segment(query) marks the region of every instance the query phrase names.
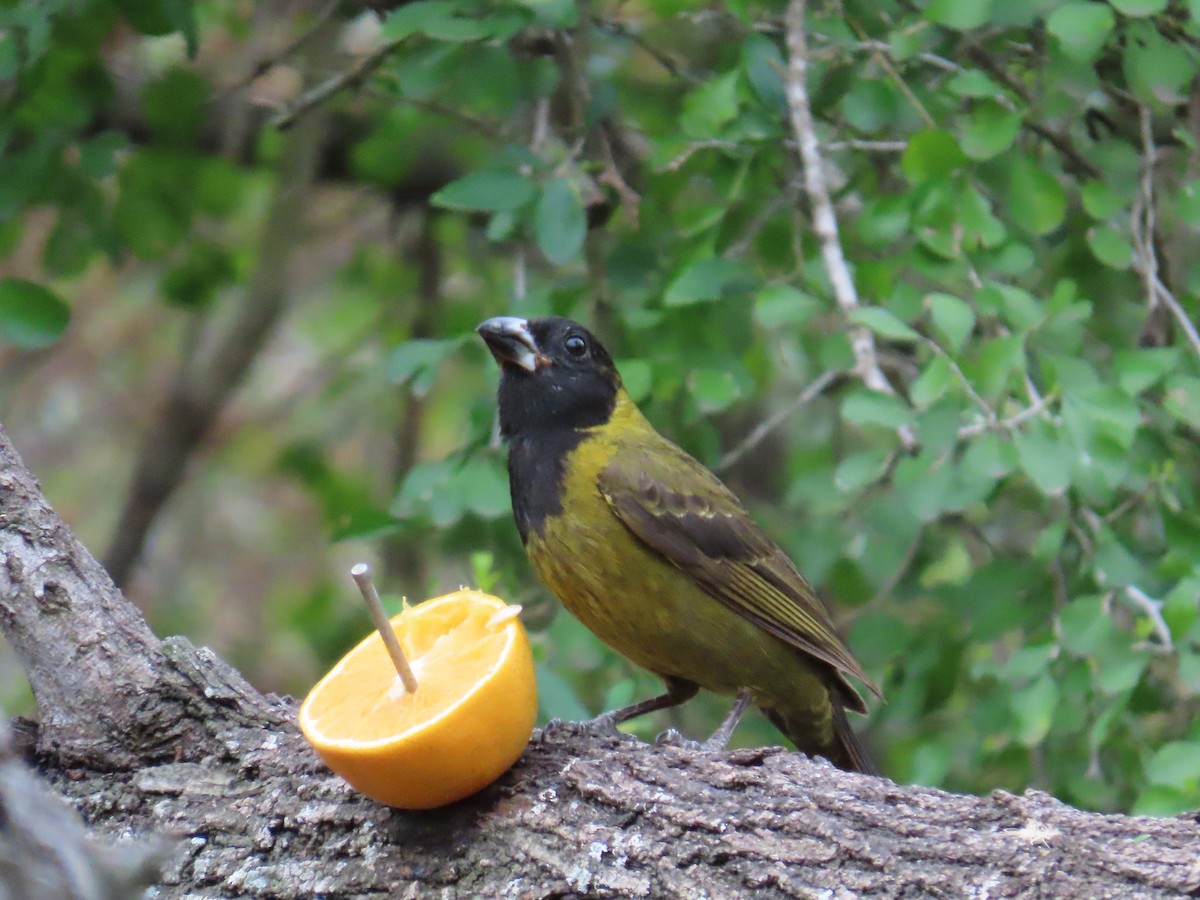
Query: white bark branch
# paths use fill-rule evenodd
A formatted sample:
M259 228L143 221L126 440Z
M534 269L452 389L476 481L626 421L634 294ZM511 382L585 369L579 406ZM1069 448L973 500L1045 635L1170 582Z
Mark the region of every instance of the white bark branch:
M1153 138L1152 119L1149 108L1143 104L1140 109L1140 126L1143 147L1140 188L1133 205L1131 217L1131 232L1134 249L1133 266L1144 281L1147 302L1151 311L1160 303L1166 306L1184 334L1196 355L1200 358L1200 334L1185 310L1160 276L1155 240L1156 218L1154 172L1157 161L1157 149Z
M788 61L785 80L787 98L804 172L804 182L812 210L813 227L819 242L824 263L838 306L848 317L861 306L841 244L835 211L825 179L820 145L816 134L807 87L808 51L805 30L805 0L792 0L788 6L785 20ZM887 394L896 394L879 366L873 334L865 326L853 325L848 332L856 363L855 372L868 388ZM897 431L905 447L915 446L917 441L911 429L905 426Z

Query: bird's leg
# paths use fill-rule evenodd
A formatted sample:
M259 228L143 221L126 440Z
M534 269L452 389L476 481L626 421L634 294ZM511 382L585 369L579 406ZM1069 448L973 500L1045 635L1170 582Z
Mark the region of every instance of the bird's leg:
M591 720L590 725L600 730L610 730L621 723L648 713L680 705L695 696L700 688L694 683L665 676L667 690L661 695L637 702L602 714Z
M733 733L751 702L751 691L745 688L739 692L729 713L719 727L703 744L703 749L712 752L717 752L725 750Z

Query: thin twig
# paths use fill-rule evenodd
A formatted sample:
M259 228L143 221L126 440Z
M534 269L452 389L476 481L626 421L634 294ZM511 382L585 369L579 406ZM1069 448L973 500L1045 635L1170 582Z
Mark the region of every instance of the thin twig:
M845 315L850 316L861 306L840 242L835 211L825 179L820 147L816 134L807 87L808 52L805 30L805 0L790 0L785 19L788 60L785 80L788 103L803 165L806 189L812 209L813 223L836 301ZM856 361L856 372L868 388L887 394L896 394L894 389L879 367L873 333L864 326L851 326L848 333ZM905 448L916 447L917 441L911 427L903 426L897 431Z
M702 79L678 63L664 51L654 46L641 35L622 22L607 20L595 15L591 20L597 29L628 40L643 51L666 72L674 78L688 85L694 86L700 84Z
M285 129L291 126L299 116L333 96L360 83L385 61L407 38L400 38L383 44L369 54L362 57L346 69L317 84L286 105L268 121L277 129Z
M916 59L934 67L953 73L961 72L961 67L956 63L944 57L928 52L916 53ZM886 54L890 55L894 52L894 48L889 42L876 40L862 40L852 49L858 49L865 52Z
M290 42L277 52L256 62L248 73L226 88L222 93L229 94L244 89L260 77L295 54L324 27L341 5L341 0L332 0L319 10L310 24Z
M1094 179L1102 178L1102 172L1079 152L1067 135L1057 132L1045 125L1032 119L1023 119L1021 126L1051 144L1074 169ZM1030 93L1022 82L990 56L987 50L968 40L965 41L969 58L1002 85L1027 104L1032 105Z
M1012 416L1001 420L981 421L970 423L959 428L957 435L960 440L964 440L972 438L990 430L1012 432L1025 422L1046 412L1050 401L1055 398L1052 393L1049 397L1038 396L1037 400L1030 405Z
M890 58L882 52L876 50L871 53L875 59L893 81L928 128L937 128L937 123L929 112L901 76ZM852 16L848 16L847 20L851 27L861 38L865 38L865 31Z
M1140 188L1131 212L1131 233L1135 251L1133 264L1145 283L1147 302L1152 311L1160 302L1167 307L1190 343L1194 352L1200 357L1200 336L1195 325L1172 292L1161 279L1155 244L1156 217L1154 173L1157 162L1157 151L1153 136L1152 117L1148 106L1140 105L1141 138L1143 146Z
M1151 597L1138 587L1134 585L1127 585L1124 590L1124 595L1136 605L1148 618L1159 641L1158 649L1163 652L1171 652L1174 648L1170 631L1161 612L1162 602Z
M826 144L828 150L842 150L846 149L872 153L904 153L908 147L908 141L860 140L851 139L842 141L830 142Z
M389 103L400 104L414 107L423 111L445 116L469 127L493 141L502 142L508 139L507 134L499 127L481 118L437 101L390 93L383 98Z
M945 359L954 375L969 397L973 401L983 414L985 422L985 427L994 427L998 420L996 413L983 397L977 392L955 360L933 339L926 337L925 342L937 356L941 356Z
M838 371L830 369L821 373L790 402L781 407L761 422L740 442L724 454L716 466L718 472L726 471L760 444L775 429L826 390L838 377Z

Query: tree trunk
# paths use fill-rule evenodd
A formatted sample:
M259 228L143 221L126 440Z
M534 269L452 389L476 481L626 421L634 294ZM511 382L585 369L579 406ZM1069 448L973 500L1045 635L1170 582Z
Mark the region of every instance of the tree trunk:
M131 836L169 835L157 896L166 898L567 897L673 897L1038 896L1111 898L1200 896L1200 829L1195 816L1157 819L1089 814L1072 809L1044 794L961 796L840 771L775 747L710 754L690 747L645 744L627 736L562 726L538 734L516 766L493 787L453 807L425 813L395 812L358 796L322 766L295 728L293 701L261 696L215 655L176 637L159 642L47 504L0 428L0 621L27 668L40 711L36 765L55 791L73 803L96 834L125 841L118 856L144 857L127 846ZM62 826L9 815L5 830L26 829L46 847L67 840ZM13 858L0 843L0 879ZM0 789L0 804L11 814L10 794ZM63 892L64 898L109 895Z

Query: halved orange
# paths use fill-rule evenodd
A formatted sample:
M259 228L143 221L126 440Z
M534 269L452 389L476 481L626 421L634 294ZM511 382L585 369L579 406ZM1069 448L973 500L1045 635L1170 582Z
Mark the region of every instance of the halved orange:
M382 803L408 809L427 809L454 802L489 785L518 759L530 739L537 709L536 683L531 649L516 608L493 596L467 588L412 606L390 620L420 686L413 694L406 693L378 633L373 633L344 656L310 691L299 710L299 727L326 764L360 792Z

